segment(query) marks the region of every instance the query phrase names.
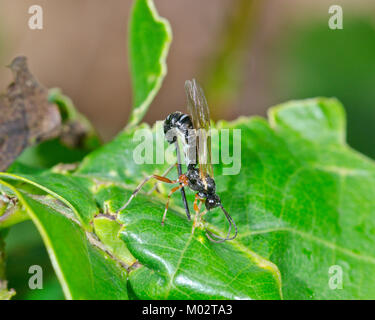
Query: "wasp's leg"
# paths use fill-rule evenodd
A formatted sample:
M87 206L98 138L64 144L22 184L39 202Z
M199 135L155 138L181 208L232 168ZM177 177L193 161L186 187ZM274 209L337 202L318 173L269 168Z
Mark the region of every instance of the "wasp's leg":
M171 184L174 184L180 182L177 180L171 180L165 177L164 177L157 175L151 175L143 180L138 186L132 194L131 196L125 205L124 205L116 212L119 212L125 209L133 199L139 192L146 182L153 178L159 181Z
M228 240L232 240L235 238L236 238L238 232L237 227L233 219L232 218L223 207L221 204L220 207L225 215L226 218L229 224L227 235L225 238L219 236L213 233L208 230L206 230L206 234L209 239L213 242L220 243ZM235 234L232 236L230 236L232 228L232 226L233 226L235 230Z
M198 202L199 198L198 193L195 196L194 205L193 205L195 213L194 222L193 220L192 234L193 234L198 223L199 215L199 214L201 207L202 202L201 201L198 206Z
M175 167L177 167L177 163L176 163L172 165L168 168L167 169L161 176L164 177L169 174L170 171ZM158 182L156 182L152 189L148 192L147 191L147 195L150 195L153 191L158 190Z
M176 152L177 162L176 164L179 177L180 176L182 175L182 171L181 160L180 152L178 144L178 140L176 140L175 144L176 148ZM185 209L186 214L189 221L191 220L190 212L186 197L185 190L183 186L182 187L180 190L183 202Z
M183 186L181 183L180 185L175 187L171 189L168 195L167 201L166 204L165 209L162 220L161 224L164 225L164 223L168 209L170 199L173 193L177 191L183 187Z

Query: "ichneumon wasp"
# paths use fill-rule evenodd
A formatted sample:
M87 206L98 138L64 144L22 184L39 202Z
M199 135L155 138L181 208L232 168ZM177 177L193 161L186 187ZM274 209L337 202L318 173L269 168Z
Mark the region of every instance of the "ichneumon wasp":
M236 225L231 217L222 205L220 197L216 193L216 187L213 175L213 170L211 162L210 116L207 102L202 89L197 82L194 80L185 82L185 89L187 96L189 115L178 111L168 115L164 122L164 130L165 136L168 142L176 145L177 163L172 166L162 175L152 175L143 180L135 190L125 205L120 208L119 211L125 209L131 201L138 193L147 181L151 179L171 184L179 184L170 190L167 200L162 220L163 225L169 205L169 201L173 193L180 189L188 221L190 218L190 213L185 193L184 187L188 187L192 190L196 192L194 204L195 217L193 227L193 233L198 220L211 209L218 207L222 210L229 224L228 232L225 238L219 236L207 230L206 231L207 237L214 242L221 242L234 239L237 235L237 229ZM182 141L187 171L184 175L182 169L178 141L177 136L180 136ZM178 171L178 179L172 180L166 177L166 176L175 165ZM200 213L202 203L204 203L206 209ZM235 230L235 234L231 236L232 226Z

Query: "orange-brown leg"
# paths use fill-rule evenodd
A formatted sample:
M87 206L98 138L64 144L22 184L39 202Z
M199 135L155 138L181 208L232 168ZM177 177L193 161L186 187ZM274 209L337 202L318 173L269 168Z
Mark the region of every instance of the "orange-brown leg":
M194 211L197 213L199 213L199 208L197 203L199 198L198 195L198 194L195 195L194 206Z
M204 203L204 200L201 199L199 205L198 204L199 212L200 212L202 204Z
M175 187L171 189L168 195L167 201L166 204L165 209L162 220L161 224L164 225L164 223L168 209L169 205L170 197L171 199L172 194L182 188L183 186L181 183L180 185Z
M136 195L137 195L146 182L153 178L159 181L171 184L179 183L179 181L177 180L171 180L165 177L164 177L157 175L152 175L148 177L141 182L132 194L131 196L125 205L124 205L116 212L119 212L125 209Z
M164 172L163 172L161 176L164 177L168 175L171 170L175 167L177 167L177 163L176 163L172 165ZM147 195L150 195L153 191L157 190L160 194L160 192L158 188L158 183L156 182L152 189L148 192L147 191Z
M199 215L200 208L200 204L198 207L198 200L199 198L197 193L195 196L194 205L193 205L195 213L194 222L193 220L192 235L194 232L197 224L197 220Z

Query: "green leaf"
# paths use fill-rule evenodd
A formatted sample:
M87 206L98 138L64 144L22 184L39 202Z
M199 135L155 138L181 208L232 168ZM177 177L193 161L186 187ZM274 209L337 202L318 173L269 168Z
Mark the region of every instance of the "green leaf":
M98 209L93 196L90 191L93 186L93 182L87 178L74 176L67 174L62 175L47 171L40 174L29 175L25 174L20 174L0 173L0 177L12 179L30 184L44 191L72 208L75 218L79 220L87 230L91 230L93 228L90 224L94 216L99 213Z
M216 128L241 129L241 152L241 172L237 175L223 175L224 165L215 166L215 182L223 204L238 226L238 238L221 244L208 241L202 226L197 226L192 233L192 222L186 219L180 196L176 193L172 200L165 225L160 224L169 187L160 185L161 194L146 195L144 191L136 197L126 209L117 214L118 209L125 203L138 183L151 173L162 173L168 165L138 165L133 162L133 151L138 143L132 139L136 128L123 131L113 141L89 154L75 172L51 171L20 175L2 174L2 178L11 184L44 238L61 283L80 293L73 294L65 288L66 297L96 297L99 289L105 290L105 299L121 287L123 291L111 298L123 298L128 294L125 279L120 277L121 272L126 270L132 297L143 299L353 299L371 299L375 297L375 280L368 276L375 272L375 250L373 246L375 238L375 167L374 162L353 150L345 142L345 116L341 105L336 99L319 98L290 102L270 109L268 122L261 117L243 118L233 122L218 122ZM100 283L81 293L76 287L81 281L70 266L78 259L79 264L96 274L113 274L117 280L114 285L100 282L101 276L93 276ZM205 215L206 228L223 236L228 228L220 210L214 210ZM342 269L342 289L332 288L332 270ZM86 246L96 254L94 259L81 248ZM156 137L155 129L141 126L147 131ZM192 204L193 192L188 191L188 200ZM213 151L221 146L215 145Z
M130 65L133 93L133 110L129 120L128 128L136 125L140 122L158 91L167 72L166 59L172 36L169 22L165 19L159 16L152 0L135 0L131 15L129 27L129 47Z
M200 229L191 237L191 225L186 221L179 196L175 196L174 206L168 215L166 225L161 227L160 222L164 205L152 197L138 196L120 215L118 219L123 225L121 236L130 251L143 266L129 273L129 281L138 298L212 298L229 297L274 298L278 291L280 271L283 296L288 299L354 299L375 297L375 285L372 280L362 281L363 277L374 272L375 253L372 244L374 240L375 180L375 167L373 162L348 147L345 142L345 116L341 104L335 99L319 98L292 102L271 109L269 123L261 118L242 118L232 123L219 122L217 128L241 129L242 165L240 174L235 176L222 176L222 165L215 168L217 191L224 205L237 223L239 234L236 240L223 244L209 243ZM136 179L134 186L155 166L145 165L136 170L131 155L136 143L131 140L131 134L124 132L102 150L111 150L109 164L113 170L110 175L105 175L104 154L99 150L88 157L78 172L116 181ZM226 227L220 211L207 214L208 228L223 233ZM330 271L333 266L339 266L343 272L343 289L334 290L329 287ZM115 212L131 196L128 191L121 202L118 195L113 197L110 211ZM230 286L225 290L219 285L224 282L219 271L211 270L219 264L225 275L231 274ZM236 281L247 283L246 289L237 287ZM239 269L245 259L248 270ZM255 283L258 290L252 291L250 283ZM160 166L159 174L166 166ZM230 261L238 261L234 267Z
M122 237L129 249L144 267L136 269L129 274L129 280L133 290L138 297L142 299L279 299L281 295L280 288L280 275L276 266L271 262L263 258L250 249L237 242L221 244L215 244L209 241L202 230L197 229L192 234L192 224L188 222L184 216L172 210L169 213L165 226L161 226L162 204L154 205L147 203L147 197L142 197L141 206L137 205L120 215L120 219L123 224Z
M336 99L317 99L291 102L275 108L270 113L270 120L273 130L268 134L269 129L262 129L264 138L268 136L283 142L284 147L274 148L267 143L268 138L262 139L267 148L258 143L256 148L263 151L257 153L261 166L252 165L253 174L268 180L265 186L250 185L255 193L263 189L265 205L261 211L256 210L252 220L262 222L262 215L272 213L272 219L267 219L267 225L257 223L246 233L239 237L256 248L259 244L263 248L260 252L273 261L279 266L283 278L284 296L290 299L369 299L375 297L375 288L373 280L363 281L367 274L373 274L375 270L375 253L372 244L375 239L375 221L374 217L375 201L373 195L375 191L375 169L374 162L349 148L344 142L345 132L345 119L342 106ZM332 290L329 285L330 271L333 266L340 266L343 276L343 290Z
M71 299L127 299L126 278L126 270L106 252L103 249L93 234L83 230L77 222L71 219L70 215L66 214L67 208L58 207L26 193L18 190L9 184L0 180L2 185L12 190L27 209L28 213L39 231L48 250L52 263L63 289L66 298Z
M280 273L275 265L239 243L213 244L206 237L203 232L198 230L192 235L191 226L181 209L169 210L166 226L162 227L160 223L164 205L161 201L155 202L150 197L138 196L133 202L131 207L119 216L118 220L123 226L121 233L121 237L134 257L140 262L142 266L130 271L129 280L136 297L144 299L182 299L193 298L200 299L207 298L278 299L281 295ZM77 174L103 179L102 194L106 188L111 188L107 193L107 211L114 214L130 195L130 191L106 187L106 181L133 183L134 187L142 177L155 172L162 173L167 165L158 166L150 165L139 166L135 164L133 158L133 151L137 144L132 138L135 131L131 130L122 133L112 142L88 156L78 170ZM233 260L238 261L235 265L230 264ZM109 174L106 165L112 168ZM221 232L226 232L224 223ZM181 202L177 200L178 205L181 206Z

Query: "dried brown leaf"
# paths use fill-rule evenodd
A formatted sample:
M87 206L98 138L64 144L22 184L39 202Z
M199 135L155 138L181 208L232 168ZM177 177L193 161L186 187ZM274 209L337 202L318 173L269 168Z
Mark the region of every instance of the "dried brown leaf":
M57 106L48 102L48 90L38 82L28 69L27 64L26 57L21 56L15 58L9 66L13 73L14 78L14 82L9 85L6 93L0 96L0 171L6 170L16 157L20 155L25 148L39 142L59 136L61 128L61 117Z

